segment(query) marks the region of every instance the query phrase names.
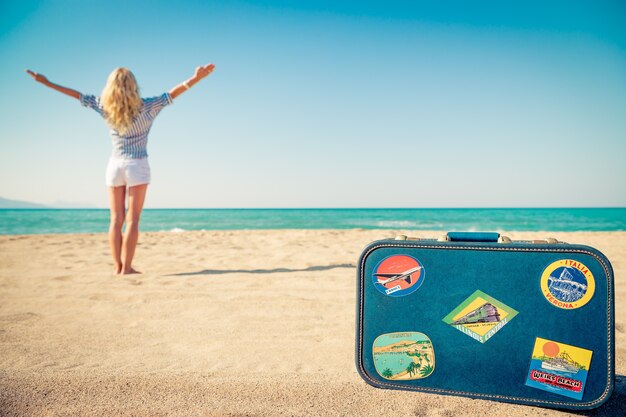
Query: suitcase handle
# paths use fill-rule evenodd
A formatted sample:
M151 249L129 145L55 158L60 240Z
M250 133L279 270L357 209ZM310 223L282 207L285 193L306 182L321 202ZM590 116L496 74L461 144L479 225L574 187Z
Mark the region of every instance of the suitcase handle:
M446 241L461 242L499 242L500 234L496 232L448 232Z

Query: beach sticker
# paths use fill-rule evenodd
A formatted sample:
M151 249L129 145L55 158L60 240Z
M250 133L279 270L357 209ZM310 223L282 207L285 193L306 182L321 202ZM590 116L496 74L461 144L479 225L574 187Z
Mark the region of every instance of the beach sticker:
M477 290L446 316L443 321L465 334L478 341L483 344L500 330L518 314L516 310L482 292L483 291Z
M375 340L373 344L373 356L375 368L378 374L384 378L390 380L413 380L425 378L429 376L433 373L435 366L435 354L431 340L425 334L418 332L398 332L380 335Z
M546 300L556 307L564 309L574 309L582 307L590 301L595 291L595 282L594 277L590 270L583 264L577 261L570 259L562 259L552 263L544 269L541 278L541 289Z
M382 260L374 270L373 277L373 282L376 289L383 294L395 297L399 297L408 295L414 292L422 285L425 275L425 271L422 264L416 259L410 256L404 255L392 255Z
M535 342L529 371L525 385L535 388L580 400L582 400L584 390L593 351L537 337Z

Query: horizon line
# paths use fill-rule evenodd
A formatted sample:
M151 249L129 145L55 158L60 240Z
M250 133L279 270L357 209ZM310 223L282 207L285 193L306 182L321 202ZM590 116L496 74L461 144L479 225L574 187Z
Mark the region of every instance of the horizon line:
M142 210L244 210L448 210L465 209L488 210L527 209L626 209L626 206L467 206L445 207L437 206L439 207L146 207ZM109 207L0 207L0 210L109 210Z

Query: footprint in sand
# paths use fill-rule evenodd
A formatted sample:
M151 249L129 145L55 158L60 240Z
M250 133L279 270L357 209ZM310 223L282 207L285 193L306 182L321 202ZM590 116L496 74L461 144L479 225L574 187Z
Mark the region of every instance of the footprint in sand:
M427 409L425 414L422 414L423 410L418 410L416 414L418 416L431 417L454 417L455 413L451 410L446 409L442 408L434 408L430 409Z
M96 293L98 294L94 294L89 297L89 300L99 301L103 301L110 300L110 296L106 295L108 294L100 293Z
M60 281L69 281L71 280L71 276L56 276L58 277L54 277L53 280Z
M66 365L59 368L61 370L70 370L79 367L83 366L83 363L73 363Z
M29 312L21 313L8 315L0 316L0 322L9 323L14 323L27 321L31 320L35 320L41 318L41 315L35 313Z

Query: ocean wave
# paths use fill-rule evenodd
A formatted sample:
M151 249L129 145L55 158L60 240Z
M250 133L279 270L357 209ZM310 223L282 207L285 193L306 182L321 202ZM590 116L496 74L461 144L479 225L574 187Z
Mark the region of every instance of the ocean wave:
M385 228L407 228L414 227L418 226L418 223L412 221L402 220L390 220L388 221L379 221L374 224L378 227Z
M421 222L405 220L384 220L373 223L374 226L379 228L406 229L410 228L424 230L440 230L445 228L444 223L431 221L429 222Z
M176 227L173 228L168 231L172 233L178 233L185 232L185 229L180 228Z

